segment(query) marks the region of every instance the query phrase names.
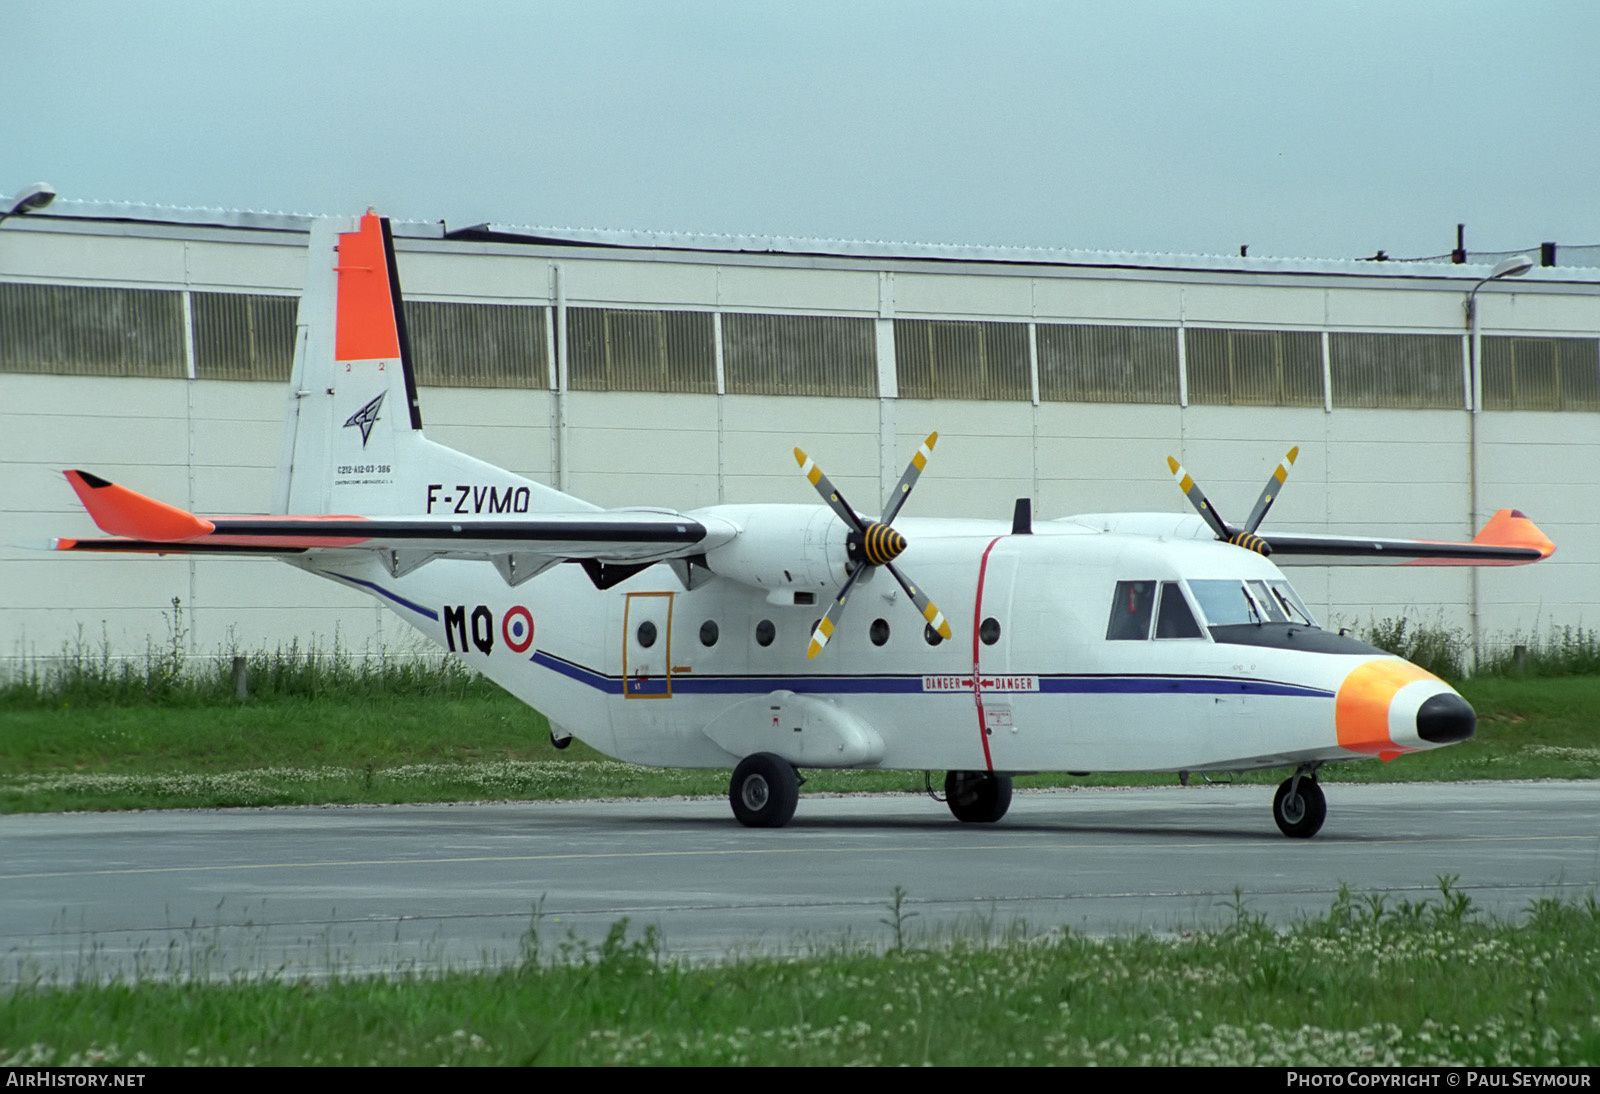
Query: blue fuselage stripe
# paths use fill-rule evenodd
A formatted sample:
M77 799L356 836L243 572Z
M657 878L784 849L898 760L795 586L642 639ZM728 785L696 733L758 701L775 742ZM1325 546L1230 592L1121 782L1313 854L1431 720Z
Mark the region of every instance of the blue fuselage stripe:
M328 572L326 575L341 581L358 586L436 622L439 618L438 613L397 595L374 583L340 574Z
M1038 677L1039 692L1063 694L1194 694L1280 696L1331 699L1335 693L1323 689L1278 682L1219 677L1158 675L1065 675ZM924 692L923 676L877 675L702 676L680 673L672 675L672 694L763 694L782 689L800 693L846 694L915 694ZM537 650L530 661L607 694L624 694L624 680ZM939 689L928 694L971 695L971 688ZM986 689L985 694L1000 694Z

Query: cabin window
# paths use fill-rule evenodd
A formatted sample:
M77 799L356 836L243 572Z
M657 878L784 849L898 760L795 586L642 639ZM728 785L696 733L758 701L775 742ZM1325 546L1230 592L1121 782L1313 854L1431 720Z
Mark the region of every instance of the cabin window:
M702 625L699 632L699 637L702 645L709 648L715 645L719 637L719 628L715 621L707 620Z
M999 640L1001 633L1001 625L995 617L989 617L982 621L979 630L979 637L985 645L993 645Z
M1156 627L1156 639L1194 638L1204 637L1202 632L1177 582L1161 582L1161 592Z
M769 620L761 620L756 627L756 642L763 647L770 646L775 639L776 633L775 625Z
M1106 636L1108 640L1144 640L1150 637L1156 586L1155 581L1125 581L1117 583Z
M644 648L649 648L653 646L657 637L657 628L653 622L645 621L640 624L636 633L639 645Z
M925 640L929 646L937 646L943 642L943 636L929 624L924 627L924 636Z
M870 640L876 646L884 646L890 638L890 626L887 620L880 618L874 620L869 631Z

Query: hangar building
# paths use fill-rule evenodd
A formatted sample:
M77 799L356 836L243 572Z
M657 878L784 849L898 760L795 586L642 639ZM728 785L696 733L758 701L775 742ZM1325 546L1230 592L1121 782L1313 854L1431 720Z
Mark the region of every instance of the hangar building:
M1478 633L1486 646L1600 621L1600 544L1594 482L1600 462L1600 270L1590 248L1533 248L1536 267L1522 277L1484 282L1499 254L1424 261L1295 260L529 229L485 225L450 231L441 222L394 225L428 436L605 506L816 500L790 454L802 445L861 508L874 509L928 431L941 439L907 513L1008 518L1016 497L1034 498L1036 519L1129 509L1185 511L1164 460L1177 455L1226 514L1241 520L1283 453L1298 444L1300 457L1267 529L1465 539L1500 507L1526 510L1559 546L1553 560L1522 569L1294 568L1289 574L1326 626L1398 618ZM309 217L60 201L45 211L0 222L0 541L0 669L81 645L134 656L177 639L195 657L298 643L403 655L420 639L364 597L267 560L73 558L36 550L52 537L97 534L58 471L79 467L203 514L261 513L270 507ZM1464 306L1476 288L1480 345L1475 353Z

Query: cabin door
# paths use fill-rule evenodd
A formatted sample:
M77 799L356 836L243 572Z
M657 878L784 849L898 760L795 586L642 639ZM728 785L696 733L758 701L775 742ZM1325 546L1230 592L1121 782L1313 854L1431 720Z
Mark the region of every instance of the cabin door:
M672 694L671 644L674 592L644 592L627 594L623 616L623 660L624 694L629 699L670 698Z

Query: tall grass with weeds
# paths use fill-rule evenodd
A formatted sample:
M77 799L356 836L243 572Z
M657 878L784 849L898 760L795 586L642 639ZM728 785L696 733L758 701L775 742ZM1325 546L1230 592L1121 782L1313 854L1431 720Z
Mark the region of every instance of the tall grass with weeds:
M502 970L472 973L403 971L375 977L124 980L69 988L35 981L0 997L0 1066L111 1064L700 1065L940 1065L1593 1066L1600 1061L1600 904L1536 900L1519 923L1484 920L1452 878L1443 877L1436 896L1414 902L1341 891L1327 914L1274 931L1237 896L1227 926L1173 934L1094 938L1060 930L936 937L914 930L905 907L916 902L898 887L888 902L882 939L696 964L672 959L653 928L637 933L621 920L599 944L544 938L544 908L536 907L523 958Z
M98 644L87 641L82 634L53 657L24 658L21 669L0 683L0 708L131 706L199 706L237 702L242 672L246 696L253 701L336 698L358 700L379 696L424 699L463 699L498 694L500 689L459 662L441 654L392 654L386 650L359 655L344 644L336 632L330 644L292 642L272 650L245 651L233 644L208 657L191 657L181 601L174 597L165 640L149 640L143 657L115 656L104 629Z
M1415 624L1403 616L1370 621L1360 635L1363 640L1378 648L1401 657L1443 679L1460 680L1468 674L1472 653L1470 640L1461 629L1448 627L1442 622Z
M1497 639L1479 660L1479 675L1545 677L1600 675L1600 632L1580 626L1551 627L1545 634L1514 635Z

